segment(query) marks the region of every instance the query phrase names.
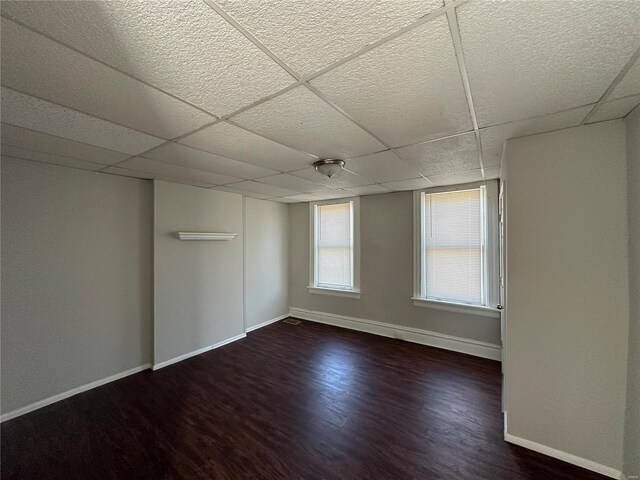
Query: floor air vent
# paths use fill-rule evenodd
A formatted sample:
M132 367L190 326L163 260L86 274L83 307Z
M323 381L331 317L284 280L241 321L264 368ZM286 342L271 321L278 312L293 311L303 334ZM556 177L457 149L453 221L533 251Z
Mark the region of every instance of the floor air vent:
M291 318L286 318L288 319L283 320L283 323L285 323L293 325L298 325L302 322L299 320Z

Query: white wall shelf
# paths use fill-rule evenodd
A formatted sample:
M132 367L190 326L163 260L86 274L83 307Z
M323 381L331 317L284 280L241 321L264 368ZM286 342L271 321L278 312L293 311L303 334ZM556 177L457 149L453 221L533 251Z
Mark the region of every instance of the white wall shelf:
M197 232L177 232L178 236L180 240L213 241L228 241L233 239L239 234L235 233L219 233Z

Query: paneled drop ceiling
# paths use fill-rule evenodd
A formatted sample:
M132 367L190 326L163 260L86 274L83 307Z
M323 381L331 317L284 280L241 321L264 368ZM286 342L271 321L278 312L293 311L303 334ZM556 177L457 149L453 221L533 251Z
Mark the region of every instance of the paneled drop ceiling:
M140 1L1 1L2 156L118 175L178 182L288 203L382 193L497 178L504 140L623 117L640 103L640 2L636 0L323 0ZM319 175L310 165L319 158L344 158L347 169L331 179Z

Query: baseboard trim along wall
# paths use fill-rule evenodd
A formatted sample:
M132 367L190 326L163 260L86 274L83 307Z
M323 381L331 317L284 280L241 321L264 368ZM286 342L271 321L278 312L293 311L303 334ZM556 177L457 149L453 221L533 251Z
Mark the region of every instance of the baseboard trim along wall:
M153 365L152 370L156 371L157 370L178 362L185 360L189 358L200 354L223 346L246 337L245 333L238 335L222 341L210 346L205 347L173 358Z
M566 462L586 469L614 479L620 479L624 478L621 471L572 454L525 439L516 436L505 432L504 437L505 441L537 452Z
M75 395L123 378L140 372L149 369L152 365L148 363L102 379L69 390L44 399L7 413L0 416L0 423L28 413L70 397Z
M287 314L282 315L272 319L250 327L246 328L245 333L248 333L266 326L284 319L289 317L290 316L287 312Z
M430 331L358 318L308 310L294 307L290 307L289 312L290 316L302 319L369 333L387 337L396 338L411 342L444 349L499 361L501 360L501 347L497 345L460 337L452 336Z

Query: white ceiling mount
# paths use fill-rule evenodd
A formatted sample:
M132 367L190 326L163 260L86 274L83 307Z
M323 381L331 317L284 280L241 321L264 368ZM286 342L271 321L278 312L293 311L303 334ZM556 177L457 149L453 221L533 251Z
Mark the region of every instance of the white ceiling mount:
M218 233L196 232L176 232L180 240L212 241L228 241L233 239L239 234L235 233Z
M320 173L330 178L340 172L344 167L345 163L343 160L335 159L322 159L313 163L313 167Z

